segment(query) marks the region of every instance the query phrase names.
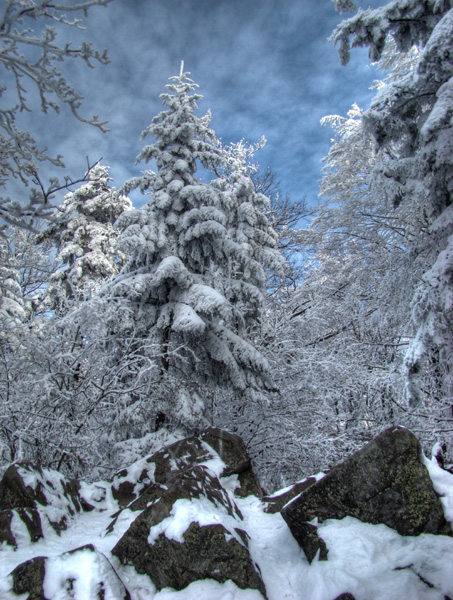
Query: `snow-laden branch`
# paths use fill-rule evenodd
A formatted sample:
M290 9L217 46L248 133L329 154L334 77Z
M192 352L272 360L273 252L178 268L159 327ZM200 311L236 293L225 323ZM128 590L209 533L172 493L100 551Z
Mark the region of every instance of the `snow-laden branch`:
M63 167L62 157L49 154L46 148L40 148L32 133L21 129L18 123L21 112L31 112L32 108L28 98L28 83L34 88L39 96L41 110L45 115L52 111L59 113L62 106L66 105L77 120L96 127L105 132L107 122L99 119L98 114L88 118L80 112L83 97L56 67L56 63L61 63L68 59L81 59L88 68L94 68L95 63L106 64L110 61L106 51L99 52L86 40L74 49L70 43L59 45L56 41L58 31L53 25L60 27L68 26L83 29L80 18L68 19L67 13L87 12L92 6L107 6L111 0L92 0L67 6L43 0L36 2L32 0L7 0L0 23L0 68L3 72L2 80L6 83L0 87L0 95L4 99L0 112L0 187L4 187L14 178L29 188L29 199L26 205L8 197L0 197L0 217L11 224L24 225L23 217L30 216L48 218L54 208L48 204L52 194L66 187L54 178L45 187L40 180L37 167L40 162L47 162L56 167ZM37 23L37 31L27 25L29 21Z

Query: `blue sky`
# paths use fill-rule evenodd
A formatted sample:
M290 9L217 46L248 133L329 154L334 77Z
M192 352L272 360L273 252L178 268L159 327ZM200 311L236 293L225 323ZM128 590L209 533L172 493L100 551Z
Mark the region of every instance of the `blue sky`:
M212 126L224 142L247 140L255 143L263 134L269 142L256 156L263 168L270 166L276 173L283 191L296 199L305 196L310 203L316 203L318 183L321 176L321 160L328 152L333 131L320 125L320 118L331 113L345 115L353 101L366 108L374 94L369 87L378 74L370 65L366 52L362 50L353 51L351 63L345 68L340 65L336 49L327 39L336 25L345 17L336 12L331 0L114 0L107 8L95 7L91 9L82 34L72 29L65 33L75 43L81 39L90 39L98 49L107 47L112 63L91 70L76 62L65 64L64 71L85 98L82 111L85 115L98 114L109 121L110 133L104 134L74 120L65 111L50 120L33 119L33 129L52 152L63 154L69 173L74 176L84 169L87 155L92 162L102 157L103 163L110 165L115 187L146 169L145 165L135 165L135 159L141 148L140 134L162 107L159 96L171 75L177 74L182 59L204 98L200 104L200 113L212 110ZM371 0L372 8L385 3L378 0ZM359 2L358 7L367 8L370 2ZM136 204L143 201L135 196Z

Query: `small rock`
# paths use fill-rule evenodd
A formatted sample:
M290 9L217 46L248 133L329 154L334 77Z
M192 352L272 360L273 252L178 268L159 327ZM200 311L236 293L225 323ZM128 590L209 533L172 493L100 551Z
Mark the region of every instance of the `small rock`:
M48 600L48 598L67 598L73 600L98 600L108 597L117 600L130 600L129 594L106 557L90 544L70 551L54 558L38 557L21 564L11 572L13 583L12 591L16 594L28 594L27 600Z

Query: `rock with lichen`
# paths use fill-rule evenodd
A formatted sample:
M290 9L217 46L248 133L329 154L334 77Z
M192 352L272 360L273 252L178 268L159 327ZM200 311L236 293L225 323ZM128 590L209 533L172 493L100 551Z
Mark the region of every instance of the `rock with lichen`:
M359 451L331 470L321 479L300 494L280 511L291 531L310 561L319 553L321 559L327 559L328 548L317 532L317 524L329 519L340 519L351 515L363 522L374 524L384 524L396 530L400 535L413 536L423 533L451 535L451 530L445 519L442 507L426 468L421 461L421 447L415 436L405 428L395 427L386 430Z

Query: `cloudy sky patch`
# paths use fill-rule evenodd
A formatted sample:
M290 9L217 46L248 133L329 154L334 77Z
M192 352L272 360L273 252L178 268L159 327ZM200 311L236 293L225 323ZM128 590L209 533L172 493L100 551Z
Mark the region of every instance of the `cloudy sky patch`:
M58 117L42 118L36 112L24 120L50 152L64 154L68 172L75 177L86 167L86 156L93 162L102 156L103 163L110 166L116 188L145 169L146 165L135 165L135 159L141 148L140 133L163 107L159 94L163 92L170 76L178 74L181 59L185 61L185 70L190 71L204 98L199 104L202 115L210 108L213 117L212 126L225 143L242 139L257 142L263 134L269 142L256 156L264 170L268 165L277 173L283 192L315 202L322 167L321 160L328 152L333 131L319 124L321 117L330 114L346 114L354 101L366 109L374 93L367 88L378 75L369 65L364 50L355 51L347 68L340 65L336 49L326 40L341 18L330 0L115 0L107 7L91 8L84 33L69 28L61 34L61 39L72 40L75 45L83 39L92 40L97 49L107 48L111 59L110 65L88 69L79 61L68 61L61 67L74 86L85 98L82 109L84 116L95 114L109 121L110 131L106 134L71 119L66 109ZM373 0L373 7L384 3ZM365 9L369 3L358 2Z

